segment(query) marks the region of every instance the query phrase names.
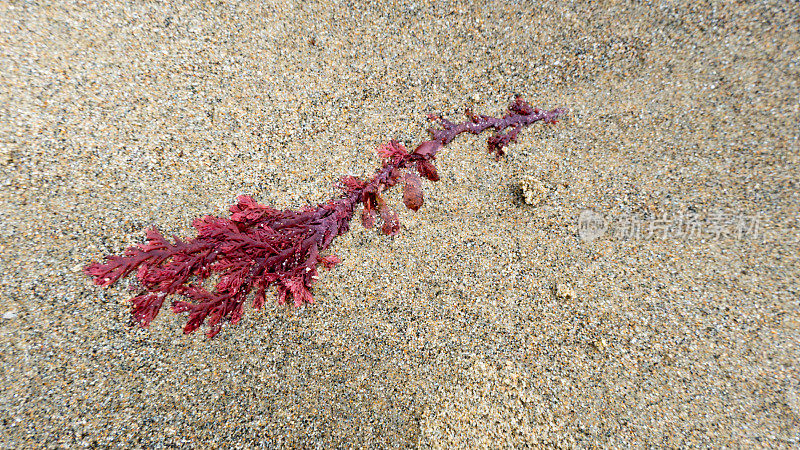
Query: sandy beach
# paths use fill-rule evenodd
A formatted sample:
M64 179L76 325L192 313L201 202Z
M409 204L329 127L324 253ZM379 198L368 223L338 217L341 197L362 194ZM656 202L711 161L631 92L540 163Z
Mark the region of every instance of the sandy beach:
M796 2L674 2L643 5L620 2L486 2L108 2L0 2L0 448L299 448L740 447L797 448L800 443L800 8ZM343 262L319 276L313 305L293 308L270 301L260 312L248 308L242 321L208 340L202 331L182 335L186 317L164 309L148 328L131 327L128 299L137 293L127 279L110 288L96 287L82 271L87 264L143 241L146 229L155 226L167 236L194 236L193 218L224 214L242 193L279 209L296 209L340 195L334 184L342 175L368 176L381 162L374 149L393 138L412 147L427 138L429 112L462 121L464 109L499 116L517 94L543 109L567 108L563 121L526 128L499 160L486 152L486 135L462 135L436 155L439 183L424 182L425 204L415 213L403 208L400 188L386 198L400 213L401 233L389 238L355 220L328 250Z

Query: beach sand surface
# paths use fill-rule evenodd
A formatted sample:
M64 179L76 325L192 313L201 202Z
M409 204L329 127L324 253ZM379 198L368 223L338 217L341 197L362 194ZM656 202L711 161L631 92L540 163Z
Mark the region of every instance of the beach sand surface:
M795 2L542 2L538 1L424 2L1 2L0 14L0 447L226 447L514 448L525 446L591 447L797 447L800 443L800 169L800 66L800 6ZM193 236L192 219L208 214L223 215L238 195L249 194L262 203L292 210L340 195L333 184L343 175L367 176L381 163L374 149L392 138L411 146L427 138L428 112L459 120L467 107L481 114L500 115L516 94L543 108L567 107L569 114L555 125L533 125L497 160L486 152L486 136L462 135L436 155L440 182L424 182L425 204L416 214L402 207L400 188L387 195L400 214L401 233L388 238L356 221L328 250L343 260L314 286L315 304L299 308L279 306L274 301L208 340L201 331L183 336L184 317L165 309L146 330L130 326L128 280L108 289L94 286L81 268L144 240L145 229L155 226L167 236ZM536 204L527 204L520 185L526 179L540 189Z

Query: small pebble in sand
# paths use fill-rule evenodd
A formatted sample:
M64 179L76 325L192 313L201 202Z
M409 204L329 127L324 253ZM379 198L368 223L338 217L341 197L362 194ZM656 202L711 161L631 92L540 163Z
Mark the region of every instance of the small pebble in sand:
M566 283L557 283L555 287L555 294L557 299L564 300L573 300L576 298L574 290Z
M524 196L525 203L531 205L535 206L543 202L548 193L548 190L540 180L530 175L525 175L520 180L519 185Z
M596 340L591 344L593 348L599 352L601 352L605 351L608 347L607 341L603 338L601 338Z

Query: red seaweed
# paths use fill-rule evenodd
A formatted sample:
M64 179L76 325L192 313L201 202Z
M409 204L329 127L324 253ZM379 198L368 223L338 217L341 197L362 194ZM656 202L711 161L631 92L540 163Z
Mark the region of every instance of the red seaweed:
M278 304L292 303L297 307L315 302L310 290L318 275L317 265L330 269L340 261L338 257L321 255L337 236L347 232L356 207L363 204L362 224L368 228L373 226L377 215L382 222L381 231L387 235L397 234L401 230L397 214L381 195L402 179L404 184L403 203L416 212L423 204L422 181L413 171L432 182L440 179L433 162L437 152L462 132L477 134L491 128L497 133L488 139L488 149L498 157L504 154L503 148L515 140L521 129L536 122L553 123L566 112L561 109L542 111L517 97L503 117L497 118L467 112L467 121L455 124L439 116L428 116L442 127L428 130L433 139L421 143L411 152L394 140L377 149L383 163L366 181L348 175L340 180L342 195L316 207L307 206L298 211L288 210L280 211L258 203L249 196L240 196L230 210L229 218L206 216L192 222L198 233L191 241L174 238L172 243L155 229L147 230L145 243L129 247L122 256L108 255L103 263L93 262L84 269L97 285L108 286L133 273L143 291L130 299L133 320L145 328L158 314L166 298L177 295L184 299L172 302L172 312L189 314L183 330L187 335L206 323L208 337L216 336L225 322L235 324L241 319L246 301L252 292L252 308L257 309L263 306L267 289L274 286ZM213 276L217 281L212 287L208 281Z

